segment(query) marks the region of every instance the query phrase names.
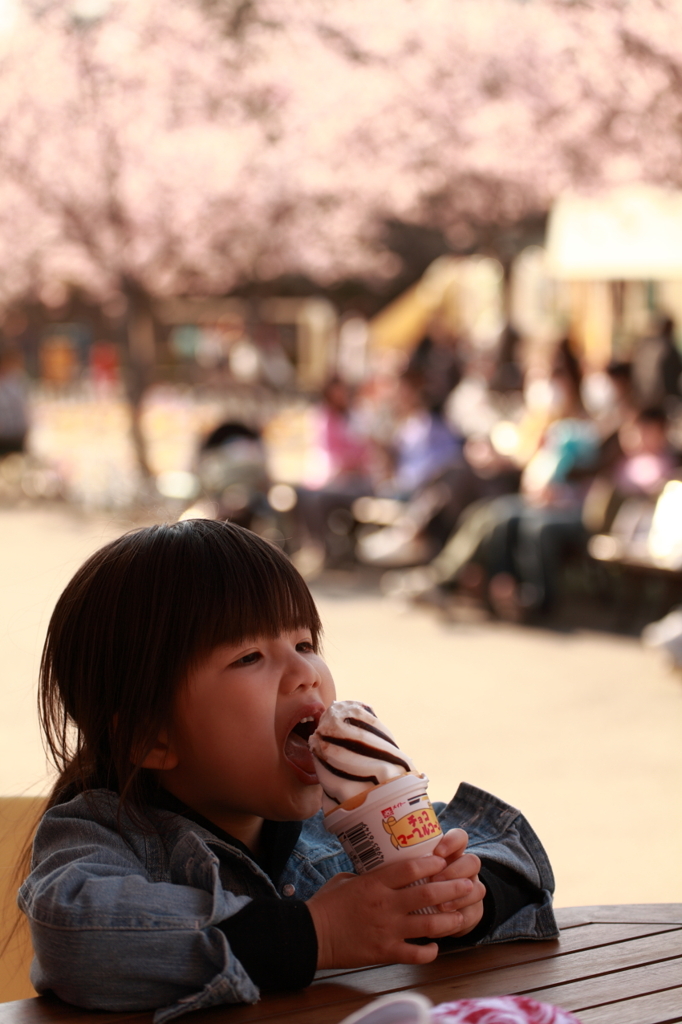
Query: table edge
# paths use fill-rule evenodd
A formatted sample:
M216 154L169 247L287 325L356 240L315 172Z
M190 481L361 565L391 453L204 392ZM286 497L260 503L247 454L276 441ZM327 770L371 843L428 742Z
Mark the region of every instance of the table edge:
M568 928L588 924L611 923L638 924L678 924L682 926L682 903L661 903L657 904L617 904L554 908L555 917L560 928Z

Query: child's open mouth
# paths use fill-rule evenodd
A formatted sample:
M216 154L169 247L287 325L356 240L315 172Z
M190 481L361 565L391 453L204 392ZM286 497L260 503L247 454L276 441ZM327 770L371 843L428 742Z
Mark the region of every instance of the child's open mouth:
M304 715L294 726L289 733L285 742L284 749L285 756L292 766L301 780L307 784L312 785L318 783L313 756L308 745L308 740L316 728L322 708L315 714Z

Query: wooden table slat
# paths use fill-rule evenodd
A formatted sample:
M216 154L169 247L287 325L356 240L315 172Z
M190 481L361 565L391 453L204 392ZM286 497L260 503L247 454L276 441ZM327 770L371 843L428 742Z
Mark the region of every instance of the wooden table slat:
M676 987L682 978L682 959L676 958L671 960L620 971L616 977L602 975L556 986L545 986L523 993L538 1000L570 1008L577 1014L584 1010L598 1007L608 1001L609 986L613 986L621 1000L650 994Z
M47 995L0 1004L0 1021L4 1024L64 1024L64 1022L78 1022L78 1024L86 1024L97 1021L101 1024L105 1021L120 1024L129 1021L143 1021L147 1024L151 1023L151 1014L138 1012L109 1014L81 1009L65 1003L53 996Z
M340 1024L345 1017L366 1006L370 1001L365 995L343 1003L342 1005L332 1003L307 1009L293 1009L273 1019L278 1024ZM213 1018L212 1024L231 1024L230 1018L223 1015L222 1019L218 1017ZM208 1017L205 1022L208 1024Z
M602 957L595 956L594 951L586 951L572 956L555 958L543 965L543 978L553 986L588 978L600 976L603 988L614 983L613 972L650 963L657 963L667 956L671 959L676 955L682 958L682 932L677 932L678 939L675 948L666 953L666 947L659 937L649 945L647 953L642 950L642 939L609 947ZM537 969L533 963L480 974L474 979L469 976L450 979L446 982L419 985L420 989L435 1003L451 1001L460 998L530 992L537 988Z
M583 1011L580 1015L581 1024L677 1024L682 1021L682 986L677 988L629 1000L619 1001L589 1010Z
M605 922L597 925L584 924L571 926L561 933L558 947L551 947L554 951L553 955L560 955L577 950L593 948L611 943L675 930L678 926L674 924L661 924L653 923L645 924ZM517 942L512 944L464 948L454 954L461 958L465 953L485 959L485 969L507 965L496 962L499 956L506 958L511 956L513 963L519 951L538 953L541 948L551 948L544 943L531 943ZM387 966L357 968L319 970L314 983L324 980L345 978L349 975L378 970L387 971ZM420 972L437 969L438 961L433 965L428 965L417 968ZM523 960L527 960L527 955L522 955ZM549 954L543 952L541 958Z
M652 904L612 905L581 907L555 908L555 915L561 930L588 923L607 923L611 922L630 923L664 923L682 925L682 904Z
M629 925L605 924L585 926L568 930L554 943L518 942L470 948L442 955L430 964L418 966L400 965L386 965L332 976L341 983L374 991L379 984L383 992L484 972L584 951L590 951L639 938L646 938L680 931L671 925ZM313 982L308 993L326 984L328 979Z

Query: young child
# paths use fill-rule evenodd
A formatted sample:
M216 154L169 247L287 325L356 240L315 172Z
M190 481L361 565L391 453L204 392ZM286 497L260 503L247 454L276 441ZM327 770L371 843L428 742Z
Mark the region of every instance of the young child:
M331 675L319 652L321 622L305 582L279 549L233 524L197 520L136 530L103 547L82 566L58 601L50 623L41 666L40 710L42 726L59 774L34 840L32 870L19 892L19 904L29 919L35 953L31 976L34 986L83 1007L122 1011L156 1008L159 1022L203 1006L258 1000L260 989L306 986L317 968L350 967L384 962L425 963L435 958L440 945L557 936L551 908L552 873L541 844L518 811L466 784L448 806L437 805L445 834L435 854L357 876L337 839L323 830L321 796L306 738L335 695ZM423 907L438 907L436 914L414 914ZM405 888L425 876L427 884Z

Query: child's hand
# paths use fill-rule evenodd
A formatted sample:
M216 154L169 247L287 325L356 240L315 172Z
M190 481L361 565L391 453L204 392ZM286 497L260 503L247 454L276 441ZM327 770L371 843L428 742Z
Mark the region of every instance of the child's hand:
M409 938L426 937L434 939L459 933L468 926L467 908L463 913L456 909L461 901L468 901L476 886L469 876L445 877L454 868L441 856L428 856L386 866L362 875L340 873L330 880L307 902L317 934L318 944L318 969L334 967L352 967L391 962L411 964L431 962L439 952L437 944L416 945L405 942ZM442 908L439 913L426 915L414 914L415 910L432 906ZM413 881L428 877L430 882L407 888ZM461 844L458 839L456 848L461 853Z
M441 906L441 910L449 912L457 909L462 915L463 923L457 930L452 932L452 936L464 936L473 930L481 920L483 913L483 899L486 889L477 876L481 866L480 859L474 854L465 852L468 840L468 834L463 829L454 829L447 831L433 853L447 861L447 867L432 878L433 883L455 879L469 879L472 884L471 891L459 898Z

